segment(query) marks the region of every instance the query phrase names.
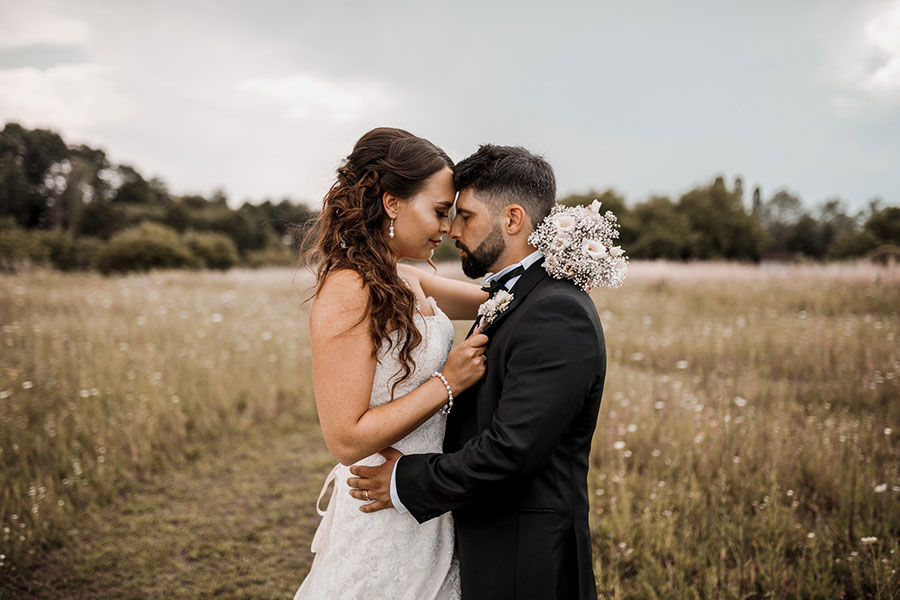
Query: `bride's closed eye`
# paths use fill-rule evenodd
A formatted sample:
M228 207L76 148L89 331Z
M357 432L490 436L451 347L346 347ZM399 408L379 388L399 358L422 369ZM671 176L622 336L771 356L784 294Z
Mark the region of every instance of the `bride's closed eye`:
M448 212L437 210L436 213L440 218L447 218L448 216Z

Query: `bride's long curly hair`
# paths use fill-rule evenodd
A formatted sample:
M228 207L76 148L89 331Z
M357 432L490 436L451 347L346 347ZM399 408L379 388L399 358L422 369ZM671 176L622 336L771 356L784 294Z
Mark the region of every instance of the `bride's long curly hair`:
M422 336L415 324L416 298L413 292L397 273L396 264L400 258L389 245L388 220L382 199L386 191L402 199L411 198L423 188L428 178L445 167L453 168L453 162L445 152L427 140L397 128L376 128L363 135L337 170L337 180L325 196L322 209L305 238L303 257L308 264L318 263L313 298L321 290L329 274L339 269L350 269L359 274L368 293L368 302L364 319L369 318L375 358L386 339L391 350L395 342L389 334L398 331L399 361L403 367L393 385L392 390L412 373L416 366L411 353L422 342Z

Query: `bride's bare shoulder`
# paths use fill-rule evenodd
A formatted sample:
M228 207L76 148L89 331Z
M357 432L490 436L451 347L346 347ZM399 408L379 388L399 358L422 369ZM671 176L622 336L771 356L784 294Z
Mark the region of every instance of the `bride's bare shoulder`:
M355 271L348 269L340 269L328 274L318 292L312 300L310 308L310 323L312 327L323 326L327 329L345 330L359 322L366 312L368 301L368 296L362 277Z

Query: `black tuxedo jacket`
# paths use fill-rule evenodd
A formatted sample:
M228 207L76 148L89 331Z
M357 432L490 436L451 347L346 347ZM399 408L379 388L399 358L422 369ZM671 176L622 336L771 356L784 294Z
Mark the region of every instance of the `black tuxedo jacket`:
M486 377L456 399L447 424L443 454L415 454L402 457L397 466L396 483L400 501L420 523L453 510L464 600L596 598L588 520L589 505L587 483L590 450L605 378L606 362L604 338L597 311L589 296L570 282L549 277L539 261L526 270L512 290L514 297L508 308L483 331L489 337Z

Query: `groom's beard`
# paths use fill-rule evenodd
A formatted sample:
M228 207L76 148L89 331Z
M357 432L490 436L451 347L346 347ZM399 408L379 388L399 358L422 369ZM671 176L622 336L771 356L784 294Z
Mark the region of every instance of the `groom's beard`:
M456 242L456 246L465 252L465 256L461 256L461 263L464 274L471 279L477 279L483 277L497 261L506 247L500 226L496 223L488 235L475 250L471 250L459 241Z

